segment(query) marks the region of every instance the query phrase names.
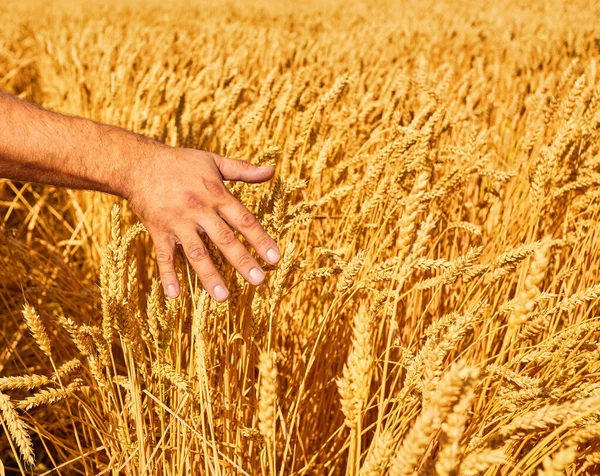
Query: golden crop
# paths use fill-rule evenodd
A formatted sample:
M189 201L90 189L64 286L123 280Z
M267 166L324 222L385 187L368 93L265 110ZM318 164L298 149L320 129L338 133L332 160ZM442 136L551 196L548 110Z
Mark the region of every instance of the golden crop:
M600 474L600 323L597 299L600 295L600 74L600 4L586 1L402 2L257 2L153 4L132 0L105 4L8 0L0 5L0 87L49 108L125 127L170 144L214 151L226 156L277 165L277 177L269 186L230 184L230 188L259 218L283 250L281 264L267 269L268 283L257 289L248 285L212 250L232 292L227 304L212 303L182 257L178 269L187 285L178 300L165 300L157 278L151 242L123 202L118 208L113 197L5 181L1 184L0 338L0 470L46 474L194 475L198 474L511 475Z

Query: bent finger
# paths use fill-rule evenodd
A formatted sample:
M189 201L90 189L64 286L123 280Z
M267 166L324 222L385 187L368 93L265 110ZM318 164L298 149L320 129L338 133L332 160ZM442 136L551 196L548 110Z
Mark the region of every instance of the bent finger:
M156 259L159 271L161 281L165 294L170 298L175 298L179 296L180 292L180 286L175 267L175 238L168 233L155 233L151 235L155 247Z
M187 229L177 233L177 235L182 244L186 256L191 265L198 276L202 284L209 294L216 300L220 302L224 301L228 298L229 293L222 277L214 265L211 259L207 248L195 228L192 226Z
M232 200L226 205L222 206L219 210L220 215L235 229L243 235L251 246L253 247L264 260L271 264L276 264L280 258L280 251L274 239L269 236L262 226L259 221L246 207L236 200Z
M261 267L235 235L231 228L216 214L210 218L205 218L201 224L204 229L212 241L217 245L224 256L239 273L250 283L254 285L260 285L264 280L265 274Z

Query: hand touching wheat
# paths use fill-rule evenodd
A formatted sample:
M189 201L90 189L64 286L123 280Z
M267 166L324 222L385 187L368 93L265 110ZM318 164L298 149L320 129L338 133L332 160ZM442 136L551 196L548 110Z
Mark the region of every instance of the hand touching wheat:
M255 285L262 284L265 272L235 235L232 228L240 232L267 263L275 264L281 255L274 240L268 236L258 221L225 187L222 180L234 180L257 183L269 180L275 171L272 167L260 167L199 150L173 148L125 130L83 119L46 111L0 91L0 107L3 122L0 131L0 177L111 193L128 199L136 213L148 229L156 246L157 260L165 293L172 298L179 296L180 288L174 266L175 243L181 243L187 257L207 291L219 302L228 298L226 285L211 260L201 236L206 235L217 245L225 257L246 280Z
M225 283L212 262L201 236L206 235L218 246L224 256L248 282L257 286L264 281L264 273L261 267L235 235L232 228L241 233L265 261L274 264L280 259L280 253L274 240L267 234L253 214L236 199L223 184L223 180L235 180L258 184L273 178L274 167L258 167L242 161L227 158L211 153L189 149L178 149L168 148L146 166L139 168L128 195L132 207L148 229L155 244L157 260L163 285L168 296L174 298L181 292L174 267L175 243L180 242L187 257L208 292L219 302L227 299L228 293Z

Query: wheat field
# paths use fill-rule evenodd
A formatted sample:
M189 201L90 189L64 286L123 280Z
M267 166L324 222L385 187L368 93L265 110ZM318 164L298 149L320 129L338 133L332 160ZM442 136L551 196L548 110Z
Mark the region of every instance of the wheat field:
M126 204L109 195L1 180L0 185L0 474L249 475L566 475L600 474L600 258L600 21L600 5L590 1L393 1L212 2L73 1L7 0L0 5L0 88L48 108L127 128L168 144L206 150L255 163L276 165L276 178L267 185L229 184L230 190L256 215L283 251L280 264L267 267L267 283L257 288L244 282L212 246L213 258L232 292L226 304L212 301L181 254L177 264L184 290L178 299L165 299L158 277L151 239Z

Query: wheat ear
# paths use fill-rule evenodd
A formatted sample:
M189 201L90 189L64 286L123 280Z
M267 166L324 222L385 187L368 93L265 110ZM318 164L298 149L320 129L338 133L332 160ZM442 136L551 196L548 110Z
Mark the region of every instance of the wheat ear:
M5 424L9 435L16 444L20 452L21 457L25 463L31 466L35 464L31 440L23 422L19 417L14 406L7 395L0 393L0 413Z
M32 306L26 304L24 307L22 312L28 327L38 346L48 358L52 358L51 346L49 337L43 324L40 317Z

